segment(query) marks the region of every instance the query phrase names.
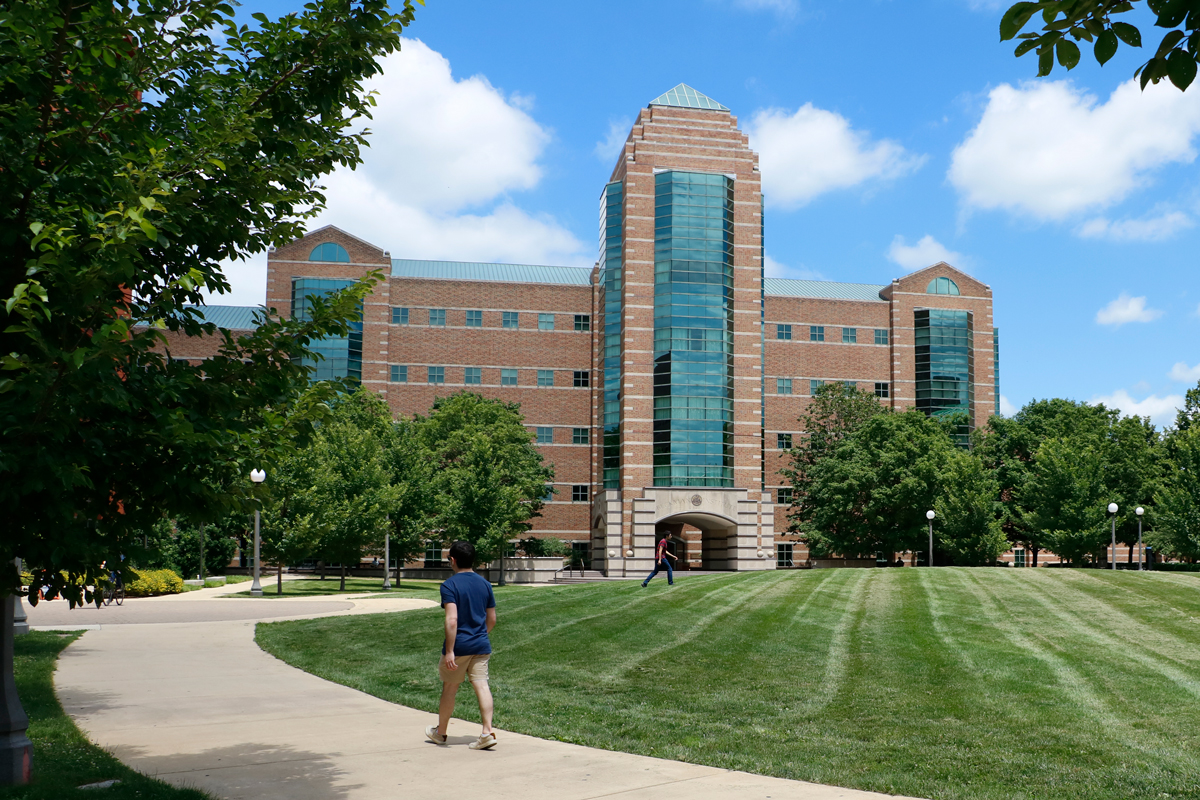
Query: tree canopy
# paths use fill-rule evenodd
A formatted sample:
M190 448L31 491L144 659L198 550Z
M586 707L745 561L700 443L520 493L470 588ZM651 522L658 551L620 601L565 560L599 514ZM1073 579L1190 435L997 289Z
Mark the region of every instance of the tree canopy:
M1127 21L1113 18L1133 12L1143 0L1044 0L1040 2L1019 2L1010 7L1000 21L1000 34L1002 42L1017 38L1021 40L1015 51L1017 58L1033 51L1038 54L1038 77L1050 75L1056 62L1068 70L1077 66L1082 56L1077 42L1090 42L1097 63L1104 65L1116 54L1121 43L1139 49L1142 45L1142 34L1139 28ZM1181 90L1186 90L1195 79L1200 58L1200 2L1196 0L1145 0L1146 6L1155 16L1155 26L1166 30L1153 54L1135 73L1142 87L1167 79ZM1040 32L1022 32L1035 15L1040 15L1043 25Z
M375 276L324 302L315 302L309 322L262 317L257 331L237 338L204 322L194 308L205 290L228 291L220 263L294 240L324 202L317 180L338 165L356 165L365 141L359 122L372 106L363 82L380 70L380 58L400 47L400 33L415 15L411 0L393 13L385 0L316 0L277 20L256 13L254 26L236 24L231 6L218 0L124 0L72 3L30 0L0 8L0 292L5 308L0 334L0 501L7 508L0 534L0 562L22 556L36 573L35 580L79 602L102 562L137 553L141 533L163 516L198 521L249 508L249 473L312 432L333 386L295 406L309 379L300 360L316 337L345 334ZM220 353L197 367L166 356L163 330L220 337ZM0 572L0 591L16 592L20 578L8 568Z

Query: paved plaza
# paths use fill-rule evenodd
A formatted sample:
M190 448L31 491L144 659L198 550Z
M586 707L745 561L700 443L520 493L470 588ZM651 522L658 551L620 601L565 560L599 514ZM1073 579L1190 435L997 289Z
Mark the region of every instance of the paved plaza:
M825 800L892 796L805 783L548 741L498 730L499 748L490 752L470 751L465 745L478 734L478 724L456 720L451 727L450 746L439 747L423 739L423 728L436 718L432 714L393 704L295 669L259 649L253 640L256 620L399 612L434 605L428 599L357 597L248 600L220 598L218 594L246 589L243 585L165 598L127 600L125 606L70 611L54 602L29 611L33 628L90 629L60 657L54 685L66 710L91 739L134 768L177 785L199 788L217 797L292 800L442 795L447 792L505 800L589 800L593 798L755 800Z

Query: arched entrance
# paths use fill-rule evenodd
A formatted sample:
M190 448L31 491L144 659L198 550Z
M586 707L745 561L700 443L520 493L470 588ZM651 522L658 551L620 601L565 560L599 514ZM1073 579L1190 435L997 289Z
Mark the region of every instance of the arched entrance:
M678 569L729 570L734 569L731 557L731 550L736 547L737 525L733 520L713 514L690 512L671 515L655 523L655 543L665 534L669 536L668 549L678 558L671 564Z

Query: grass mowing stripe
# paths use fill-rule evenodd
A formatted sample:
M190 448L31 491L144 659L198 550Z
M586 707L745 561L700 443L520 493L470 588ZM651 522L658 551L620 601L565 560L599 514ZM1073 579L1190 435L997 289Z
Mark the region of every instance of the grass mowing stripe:
M865 606L866 596L867 575L865 571L857 571L857 575L848 575L836 598L843 607L832 630L821 674L822 678L815 686L811 696L803 702L803 709L806 715L814 715L827 707L841 690L848 666L852 630L860 624Z
M947 608L948 601L939 589L934 587L927 570L918 570L919 583L925 595L927 610L933 629L944 647L950 650L961 663L973 674L980 671L974 659L951 631L946 620L951 616Z
M1029 582L1030 596L1047 612L1061 620L1069 627L1086 636L1102 647L1118 651L1171 681L1181 689L1200 699L1200 679L1183 671L1189 659L1179 656L1190 655L1195 658L1197 648L1173 636L1167 636L1151 628L1139 631L1139 637L1116 637L1108 631L1137 629L1137 621L1105 602L1093 598L1087 617L1069 610L1068 604L1073 605L1084 593L1060 580L1051 584L1043 581ZM1109 621L1109 629L1102 629L1092 620L1098 617ZM1173 655L1163 649L1180 654ZM1064 580L1073 581L1073 577ZM1154 640L1154 647L1149 640Z
M1141 573L1128 586L1124 580L1115 580L1103 570L1070 570L1073 586L1093 599L1108 601L1121 606L1144 627L1151 619L1156 627L1165 627L1184 635L1193 630L1200 621L1200 579L1193 579L1190 584L1180 584L1156 579L1161 573ZM1163 618L1163 610L1172 611L1172 617Z

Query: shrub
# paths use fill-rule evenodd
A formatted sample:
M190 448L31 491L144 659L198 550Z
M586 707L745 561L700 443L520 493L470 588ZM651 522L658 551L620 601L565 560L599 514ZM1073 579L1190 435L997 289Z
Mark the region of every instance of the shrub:
M184 584L181 577L173 571L168 569L148 570L129 569L127 573L133 577L126 582L126 595L137 597L143 597L166 594L182 593Z
M569 548L563 540L555 537L535 538L520 539L519 548L527 557L552 557L565 555Z

